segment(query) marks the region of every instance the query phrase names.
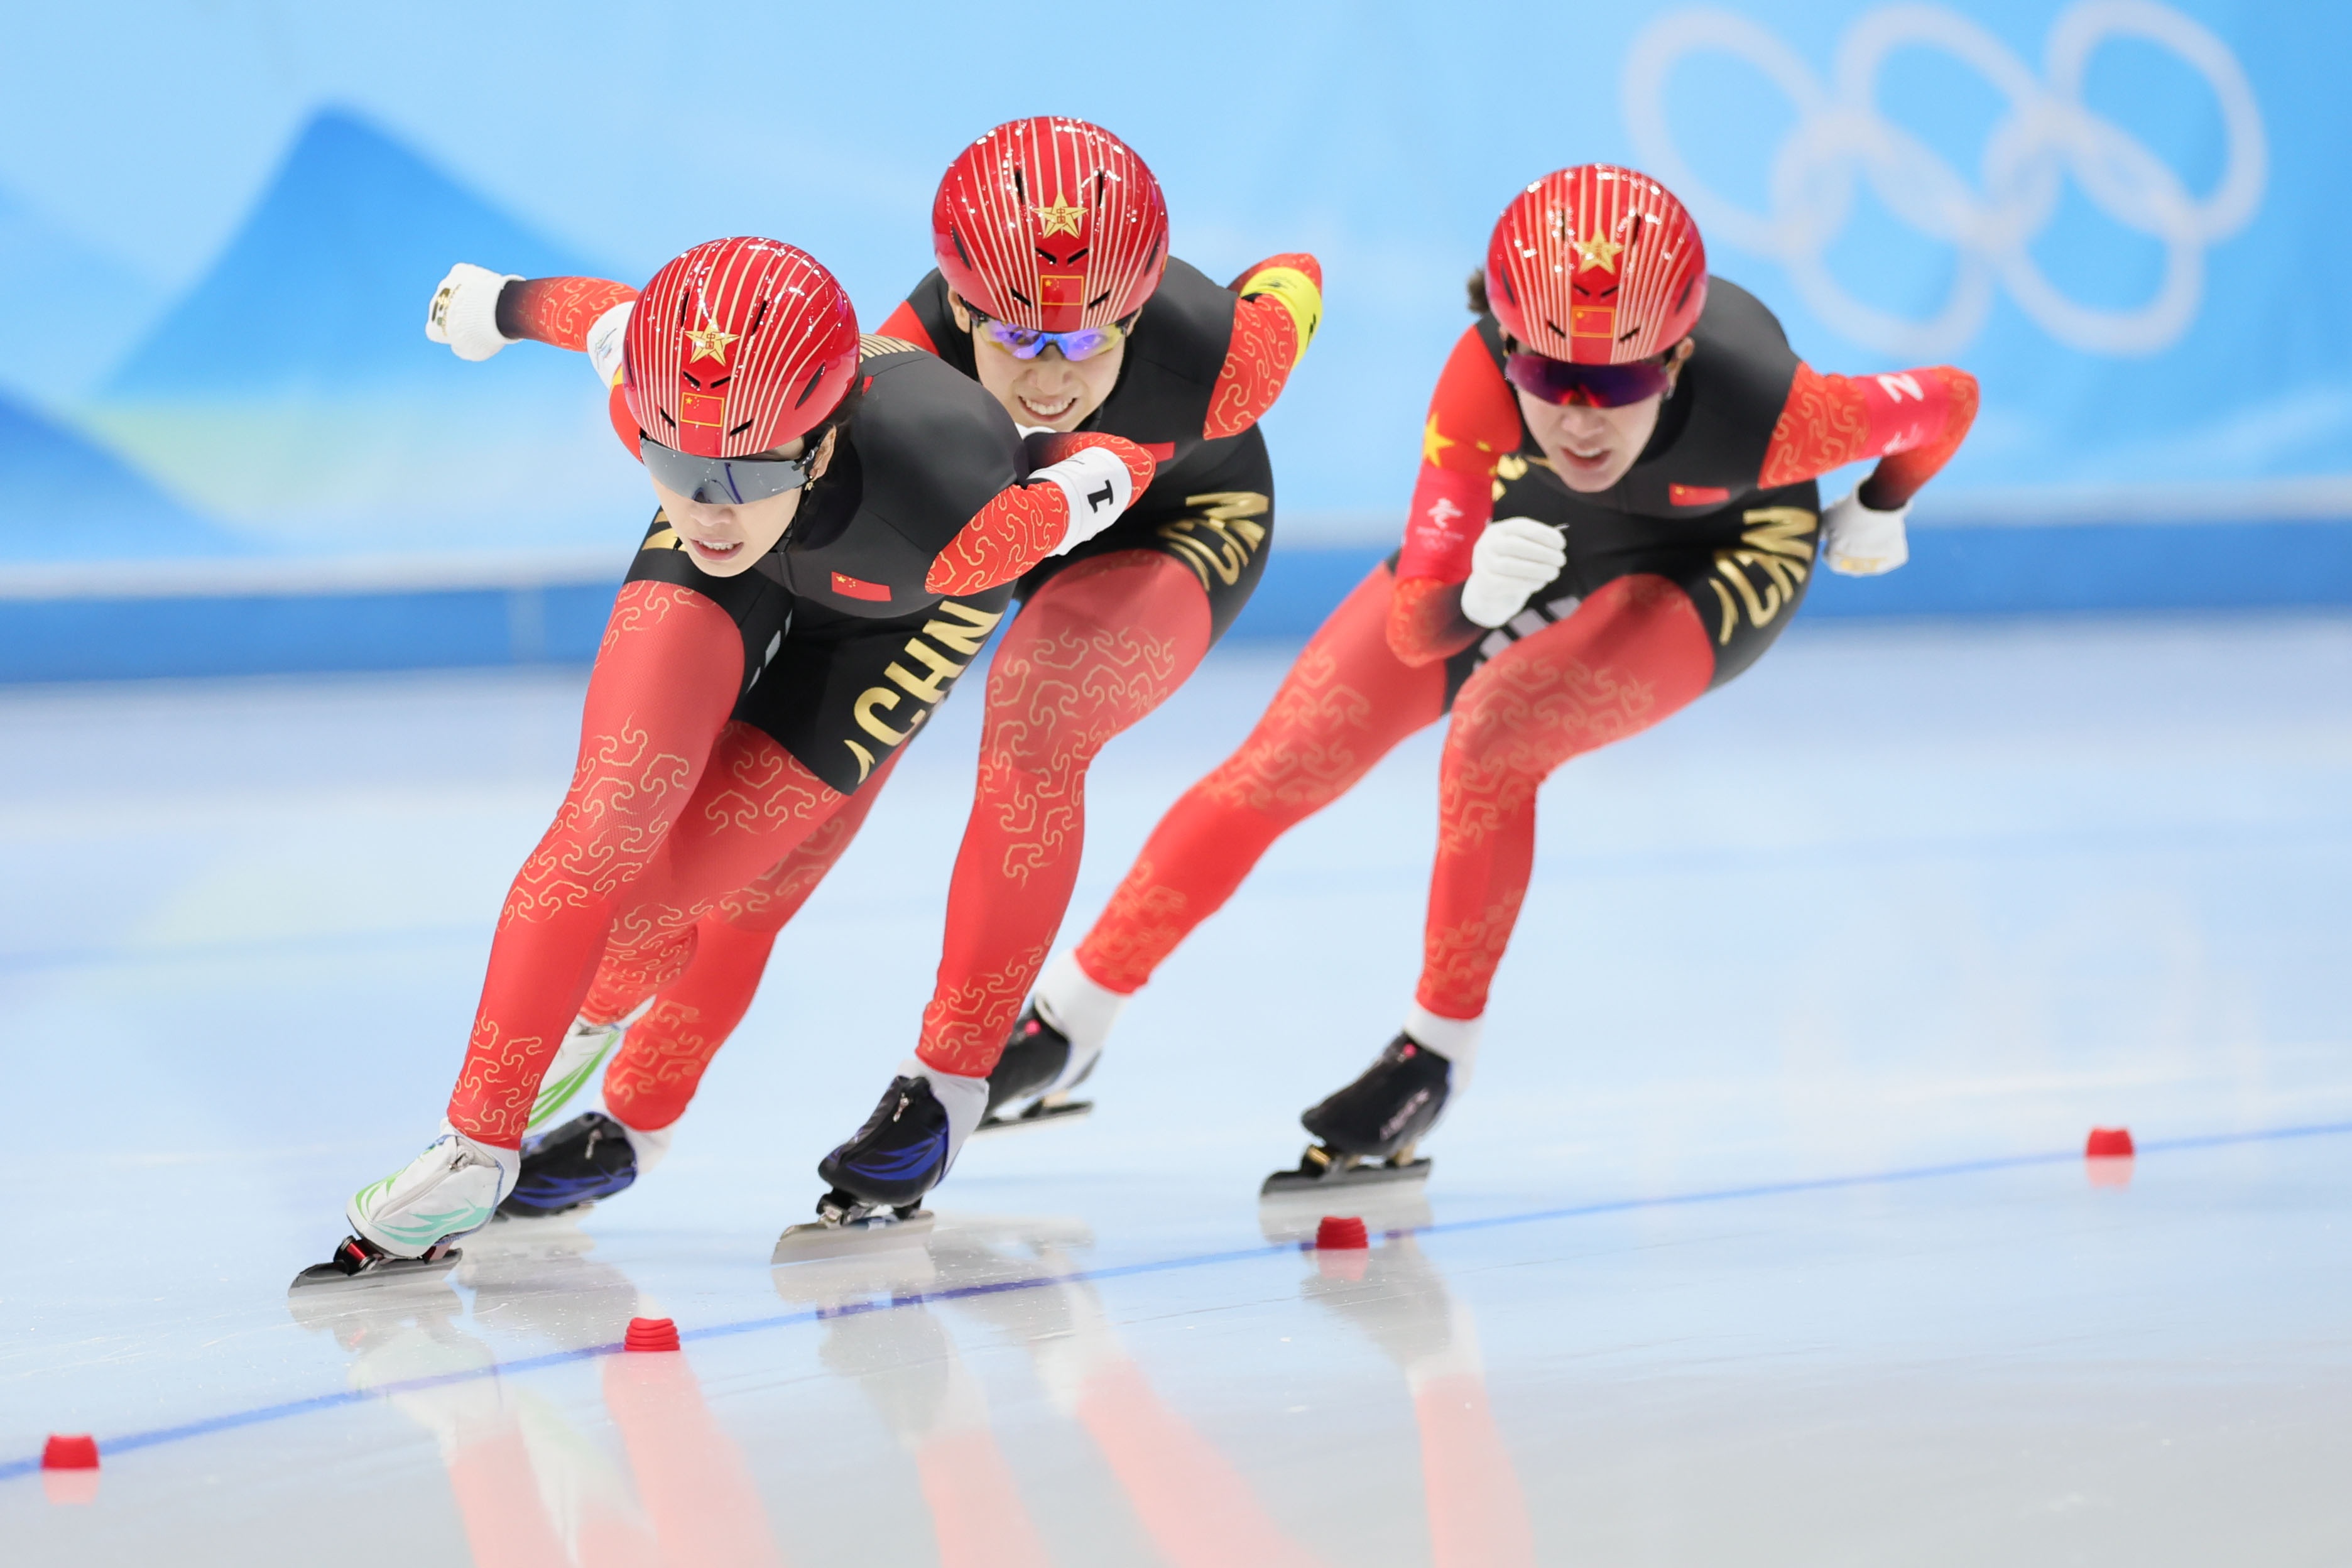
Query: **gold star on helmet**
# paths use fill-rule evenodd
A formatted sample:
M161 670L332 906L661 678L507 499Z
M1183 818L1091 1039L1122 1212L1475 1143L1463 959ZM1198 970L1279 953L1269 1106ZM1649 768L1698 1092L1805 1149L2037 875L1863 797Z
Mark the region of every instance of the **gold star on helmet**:
M1042 226L1041 238L1063 232L1076 237L1080 234L1080 222L1087 210L1084 206L1066 204L1066 195L1057 195L1055 205L1033 208Z
M1617 270L1616 259L1623 246L1602 236L1595 236L1570 241L1578 253L1580 268L1597 267L1613 273Z
M701 329L688 329L685 334L695 347L689 361L710 356L725 365L727 349L740 335L724 331L714 325L708 325Z

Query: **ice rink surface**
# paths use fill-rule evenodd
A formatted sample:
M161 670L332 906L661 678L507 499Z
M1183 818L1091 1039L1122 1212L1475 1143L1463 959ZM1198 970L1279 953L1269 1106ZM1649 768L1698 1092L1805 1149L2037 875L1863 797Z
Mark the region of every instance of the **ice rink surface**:
M1410 993L1433 827L1433 731L1286 841L1131 1008L1094 1081L1090 1121L976 1142L942 1193L929 1241L772 1271L774 1234L810 1212L815 1158L856 1126L914 1037L968 788L978 693L950 702L833 879L780 944L765 992L655 1177L580 1221L496 1226L448 1278L288 1303L286 1281L339 1239L343 1196L410 1157L433 1131L466 1035L498 900L566 780L581 679L561 672L0 691L0 1031L8 1086L0 1278L0 1561L13 1564L1212 1564L2339 1563L2352 1559L2352 621L2305 620L1800 627L1751 674L1654 732L1570 766L1546 791L1538 876L1501 981L1475 1087L1433 1139L1426 1199L1346 1196L1262 1212L1258 1179L1298 1154L1297 1110L1352 1076L1391 1033ZM1234 647L1097 767L1075 940L1165 804L1247 728L1289 650ZM97 1434L97 1478L35 1468L48 1432ZM1369 1253L1302 1249L1320 1212L1365 1215ZM616 1354L631 1315L675 1318L683 1354ZM2080 1158L2091 1125L2128 1124L2143 1150L2127 1169Z

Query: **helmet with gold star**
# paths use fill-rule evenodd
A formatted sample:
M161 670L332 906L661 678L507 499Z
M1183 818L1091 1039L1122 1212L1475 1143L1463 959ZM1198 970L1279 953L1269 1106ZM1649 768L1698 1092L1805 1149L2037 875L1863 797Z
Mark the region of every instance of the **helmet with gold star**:
M962 152L941 178L933 210L934 254L950 289L977 311L1013 326L1042 331L1069 331L1122 321L1140 308L1157 286L1167 262L1167 212L1158 183L1140 157L1111 133L1087 121L1059 117L1039 117L1001 124Z
M805 251L772 239L740 236L699 244L667 264L648 282L631 311L624 345L624 396L642 432L656 443L699 457L743 458L781 446L818 426L845 397L856 374L859 335L852 303L837 280Z
M1582 363L1624 363L1657 356L1689 334L1703 310L1706 290L1706 257L1697 226L1680 201L1661 183L1635 171L1608 164L1586 164L1557 171L1527 186L1506 209L1492 233L1486 268L1486 298L1502 326L1522 348L1544 357Z

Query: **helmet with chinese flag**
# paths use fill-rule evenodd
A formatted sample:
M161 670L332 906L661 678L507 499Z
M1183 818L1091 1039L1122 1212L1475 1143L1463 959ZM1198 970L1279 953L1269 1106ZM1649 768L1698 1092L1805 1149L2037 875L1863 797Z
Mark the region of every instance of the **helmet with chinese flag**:
M624 346L624 395L628 410L646 437L665 447L703 458L743 458L780 447L819 425L847 394L857 368L858 331L852 302L830 271L797 247L764 237L731 237L699 244L665 265L646 286L630 313Z
M1167 264L1167 211L1158 183L1140 157L1111 133L1087 121L1059 117L1039 117L1001 124L971 145L950 164L939 187L932 219L935 256L950 288L976 310L1012 326L1040 331L1070 331L1122 321L1140 308L1157 286Z
M1501 325L1524 349L1547 358L1587 364L1624 363L1658 355L1687 336L1702 313L1706 293L1706 254L1696 225L1680 201L1659 182L1635 171L1607 164L1584 164L1555 172L1528 186L1506 209L1492 233L1486 268L1487 299Z

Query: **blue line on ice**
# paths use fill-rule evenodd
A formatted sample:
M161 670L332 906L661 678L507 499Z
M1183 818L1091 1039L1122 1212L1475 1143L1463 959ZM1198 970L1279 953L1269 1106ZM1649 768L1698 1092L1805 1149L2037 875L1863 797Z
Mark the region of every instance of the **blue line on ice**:
M2069 1151L1996 1157L1886 1171L1615 1200L1391 1230L1385 1235L1444 1235L1605 1215L1888 1184L2081 1161L2081 1151ZM1268 1258L1309 1247L1313 1244L1285 1242L1139 1263L886 1297L683 1331L680 1341L694 1342L897 1309L1074 1282L1096 1282ZM116 1455L315 1412L491 1376L516 1374L625 1352L616 1342L505 1362L467 1371L315 1396L100 1441L101 1455ZM2149 1141L2138 1144L2138 1153L2147 1154L2352 1133L2352 1121ZM0 1462L0 1481L38 1471L39 1458Z

